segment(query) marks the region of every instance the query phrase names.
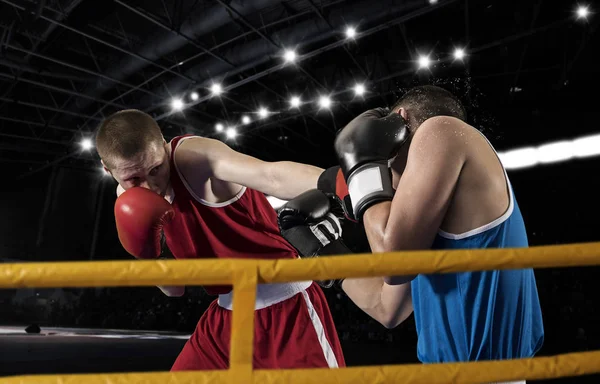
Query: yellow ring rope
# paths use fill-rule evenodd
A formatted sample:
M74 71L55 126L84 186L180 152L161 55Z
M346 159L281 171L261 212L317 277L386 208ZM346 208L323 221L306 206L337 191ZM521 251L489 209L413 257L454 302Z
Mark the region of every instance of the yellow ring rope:
M252 370L254 307L257 284L350 277L361 277L429 273L443 273L503 269L566 267L600 265L600 243L506 249L394 252L382 254L349 255L298 260L188 260L21 263L0 265L0 288L45 287L149 286L154 285L234 285L230 369L222 371L72 375L19 376L2 379L3 383L58 383L63 384L83 382L87 384L146 383L313 383L319 382L372 384L377 383L486 383L498 381L542 379L600 373L600 351L568 354L528 359L444 364L424 364L327 369Z
M28 263L0 264L0 288L47 287L86 287L180 285L226 285L234 283L233 271L243 268L258 271L258 283L271 283L351 277L361 277L427 273L441 273L502 269L566 267L600 265L600 242L580 244L504 249L393 252L378 254L364 254L302 259L270 260L227 259L103 261Z
M108 374L42 375L18 376L2 379L2 384L81 384L136 384L140 383L181 384L227 383L286 384L385 384L445 384L449 383L472 384L489 383L497 381L536 380L591 374L600 372L600 351L594 351L528 359L444 364L414 364L343 368L333 369L254 370L250 381L238 376L235 369L215 371L179 372L163 372Z

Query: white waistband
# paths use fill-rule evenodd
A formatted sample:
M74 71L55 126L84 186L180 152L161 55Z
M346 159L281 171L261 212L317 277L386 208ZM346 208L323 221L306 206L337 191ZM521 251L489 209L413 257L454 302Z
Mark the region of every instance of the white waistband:
M313 281L306 281L304 282L299 282L276 284L259 284L257 287L255 310L262 309L290 298L299 293L309 288ZM218 305L225 309L232 310L233 300L233 291L227 294L222 294L218 296Z

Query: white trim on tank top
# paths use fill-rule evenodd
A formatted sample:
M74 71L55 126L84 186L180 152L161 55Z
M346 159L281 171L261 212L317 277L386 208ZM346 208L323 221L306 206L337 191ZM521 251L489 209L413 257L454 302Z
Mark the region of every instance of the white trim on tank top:
M218 208L227 206L235 202L241 198L247 189L244 185L237 194L231 198L226 201L218 203L209 202L201 198L195 193L181 173L175 161L172 161L178 174L180 179L189 193L195 200L204 205L209 207ZM187 139L196 137L198 136L189 136L180 139L176 146L173 150L172 156L174 159L174 154L177 149L182 142Z
M495 149L484 134L477 130L487 142L496 155L502 166L509 194L509 205L504 214L491 222L479 227L460 234L454 234L446 232L440 229L438 231L438 235L444 238L455 240L464 239L481 233L500 225L507 220L512 215L514 208L514 200L512 187L506 171Z

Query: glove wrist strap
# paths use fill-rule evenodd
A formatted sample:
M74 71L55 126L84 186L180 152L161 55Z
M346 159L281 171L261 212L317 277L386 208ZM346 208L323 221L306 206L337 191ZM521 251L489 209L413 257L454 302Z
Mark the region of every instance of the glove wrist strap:
M321 248L318 252L319 256L336 255L348 255L353 253L345 244L342 240L336 240ZM326 288L335 288L341 291L341 284L344 279L333 279L331 280L326 280L317 282L321 287Z
M394 194L394 190L392 186L392 182L391 173L386 162L380 163L370 163L360 166L348 177L348 190L352 203L352 207L355 217L360 221L367 208L376 203L383 201L392 201Z

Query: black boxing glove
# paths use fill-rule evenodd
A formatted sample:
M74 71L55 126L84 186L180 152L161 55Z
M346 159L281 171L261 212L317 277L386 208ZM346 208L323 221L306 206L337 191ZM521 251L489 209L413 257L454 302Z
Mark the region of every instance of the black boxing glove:
M353 253L344 245L342 238L342 227L337 216L330 211L331 206L330 197L315 188L306 192L287 202L278 212L278 224L283 237L295 248L301 257L316 257L320 255L336 255ZM341 282L334 280L317 281L323 288L329 288Z
M399 113L388 114L387 109L377 108L365 112L354 119L344 127L335 139L334 147L343 173L347 183L353 212L356 219L360 221L364 213L371 205L383 201L392 201L394 194L391 173L388 163L398 152L400 148L407 140L409 136L405 121Z
M346 219L341 221L343 233L342 239L346 247L353 253L372 253L365 230L364 226L355 219L346 181L339 165L326 169L320 176L318 180L317 188L330 197L331 212L340 218Z

